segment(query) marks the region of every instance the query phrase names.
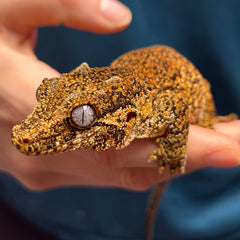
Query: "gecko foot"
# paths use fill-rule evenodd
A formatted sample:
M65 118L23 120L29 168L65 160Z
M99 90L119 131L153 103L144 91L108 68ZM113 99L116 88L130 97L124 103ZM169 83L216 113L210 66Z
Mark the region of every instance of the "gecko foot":
M157 161L159 168L159 173L161 174L165 168L166 164L166 163L163 158L161 149L159 148L151 152L150 156L149 157L148 162L152 162Z
M159 167L159 173L161 174L167 165L169 166L171 175L174 175L177 169L178 169L181 174L183 174L185 170L186 156L179 158L180 157L173 158L165 156L163 156L162 151L159 147L158 149L154 150L150 155L148 162L152 162L157 161L157 163Z

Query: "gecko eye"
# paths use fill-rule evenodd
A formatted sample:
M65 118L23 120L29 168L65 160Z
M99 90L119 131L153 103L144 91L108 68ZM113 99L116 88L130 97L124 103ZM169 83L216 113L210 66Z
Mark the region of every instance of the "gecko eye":
M71 113L71 120L74 125L79 128L86 128L92 125L93 123L96 118L96 112L95 110L92 106L88 105L81 105L74 108Z

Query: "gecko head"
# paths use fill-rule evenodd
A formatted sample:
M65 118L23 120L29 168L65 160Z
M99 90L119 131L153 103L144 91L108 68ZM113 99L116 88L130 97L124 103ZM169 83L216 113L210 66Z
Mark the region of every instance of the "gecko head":
M113 70L107 67L101 68L91 68L85 63L68 74L62 74L59 78L45 79L42 82L37 91L37 105L31 114L20 124L13 127L12 134L12 142L19 150L26 154L37 155L37 154L61 152L74 150L80 148L87 148L101 151L112 147L118 149L122 148L127 145L134 137L134 127L136 124L138 113L133 99L132 90L133 86L129 86L126 81Z

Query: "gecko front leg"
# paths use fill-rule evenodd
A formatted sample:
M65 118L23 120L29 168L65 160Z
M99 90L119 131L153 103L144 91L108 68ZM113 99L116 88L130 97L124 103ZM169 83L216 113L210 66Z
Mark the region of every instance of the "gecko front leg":
M173 96L170 100L169 95L165 94L166 95L161 97L154 103L154 107L162 108L159 112L158 120L160 124L159 128L162 128L162 124L164 124L166 130L164 135L156 138L156 142L159 147L151 153L149 158L149 162L156 161L158 162L159 170L160 174L164 169L168 165L172 174L174 173L177 168L182 174L185 169L187 140L189 128L189 110L188 103L183 93L178 93L171 96Z

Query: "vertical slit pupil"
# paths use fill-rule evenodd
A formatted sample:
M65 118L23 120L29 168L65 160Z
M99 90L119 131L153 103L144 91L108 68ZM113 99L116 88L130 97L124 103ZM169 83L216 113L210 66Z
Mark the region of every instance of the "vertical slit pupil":
M84 118L84 114L87 109L86 110L86 106L83 106L82 111L82 124L84 127L84 122L85 122Z
M71 119L73 123L77 126L84 128L85 127L89 127L94 121L96 117L96 113L94 108L92 106L88 105L81 105L79 106L74 108L71 113Z

